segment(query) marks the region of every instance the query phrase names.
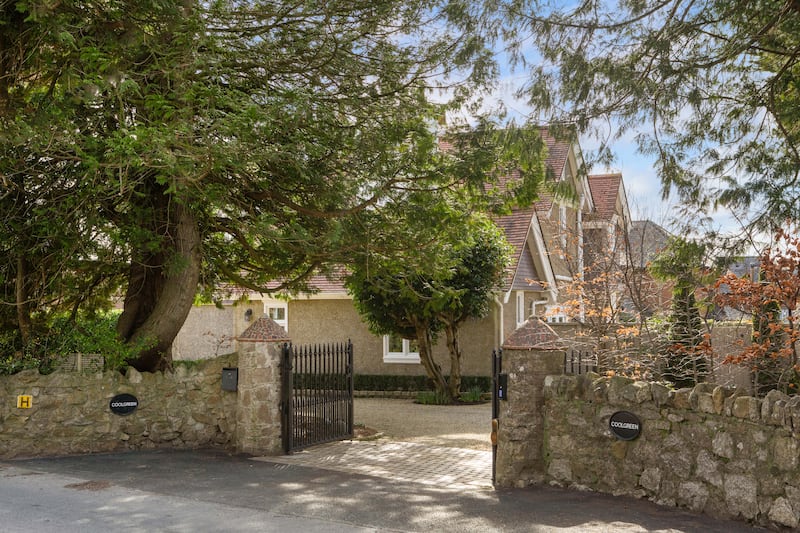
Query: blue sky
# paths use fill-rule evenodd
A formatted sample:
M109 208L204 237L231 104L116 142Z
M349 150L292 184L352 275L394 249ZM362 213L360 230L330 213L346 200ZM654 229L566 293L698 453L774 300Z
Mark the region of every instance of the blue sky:
M613 142L612 149L616 157L615 162L608 167L596 165L591 168L591 173L621 172L623 177L633 220L649 219L670 229L670 218L675 216L675 207L677 200L673 197L663 200L661 193L661 183L654 170L655 156L639 154L634 138L635 132ZM507 66L502 66L502 76L497 88L486 104L502 101L509 112L509 116L520 122L526 119L531 112L525 103L513 97L514 90L525 81L525 74L510 72ZM719 212L711 214L713 228L728 232L740 231L737 221L727 212ZM578 140L582 150L586 155L596 148L600 143L595 139L585 136Z

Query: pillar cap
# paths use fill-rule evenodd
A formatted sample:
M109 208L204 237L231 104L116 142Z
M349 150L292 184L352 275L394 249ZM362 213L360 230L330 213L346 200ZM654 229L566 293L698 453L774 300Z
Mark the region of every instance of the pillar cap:
M524 323L507 338L503 345L503 349L555 351L565 349L564 343L558 334L548 325L543 321L536 317L532 317Z
M265 316L262 316L246 329L237 339L238 341L249 342L288 342L290 339L286 330L272 319Z

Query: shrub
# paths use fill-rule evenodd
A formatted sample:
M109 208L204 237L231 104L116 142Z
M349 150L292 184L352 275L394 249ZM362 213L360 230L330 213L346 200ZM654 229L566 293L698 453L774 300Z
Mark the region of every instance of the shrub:
M60 361L69 355L77 353L102 355L105 361L105 369L121 369L127 367L127 361L136 356L138 352L146 346L144 342L133 345L126 344L119 339L116 332L116 323L119 315L119 311L103 313L81 315L74 319L66 315L55 316L50 322L46 331L36 334L23 348L17 332L8 333L0 337L0 374L13 374L26 369L36 368L43 374L52 372Z

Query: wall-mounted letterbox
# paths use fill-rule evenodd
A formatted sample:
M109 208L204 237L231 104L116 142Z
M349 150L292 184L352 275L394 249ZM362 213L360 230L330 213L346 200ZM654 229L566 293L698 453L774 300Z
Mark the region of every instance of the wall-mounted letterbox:
M227 391L237 391L238 383L238 368L222 368L222 390Z
M507 400L508 388L508 374L504 373L498 374L497 389L497 396L499 400Z

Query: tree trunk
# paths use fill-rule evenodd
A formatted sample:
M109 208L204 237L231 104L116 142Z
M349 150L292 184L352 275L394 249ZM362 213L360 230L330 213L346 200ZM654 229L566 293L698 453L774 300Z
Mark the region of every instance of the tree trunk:
M201 260L201 238L197 222L188 208L174 201L165 207L167 222L160 232L164 239L162 248L156 253L140 252L131 263L128 288L125 297L124 308L117 325L117 331L121 338L130 343L146 342L146 346L130 364L138 370L152 372L171 368L171 346L192 307L200 276Z
M27 273L27 262L21 254L17 259L15 296L16 300L16 311L18 327L20 334L23 346L26 346L30 341L32 333L32 323L30 313Z
M423 326L418 325L415 329L419 347L420 361L426 371L427 376L431 379L438 394L449 402L453 402L453 398L450 393L448 386L447 381L442 373L441 368L433 359L432 350L432 340L428 328Z
M458 340L458 327L454 324L446 324L445 329L447 346L450 356L450 364L451 362L449 381L449 393L452 398L456 399L460 397L461 390L461 372L460 368L461 354L460 346Z

